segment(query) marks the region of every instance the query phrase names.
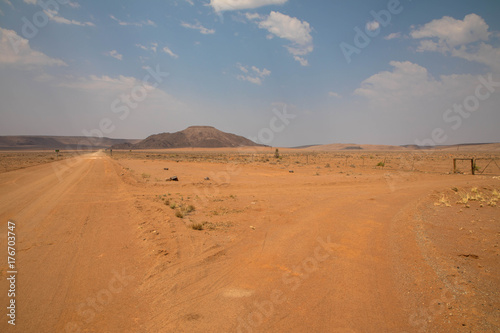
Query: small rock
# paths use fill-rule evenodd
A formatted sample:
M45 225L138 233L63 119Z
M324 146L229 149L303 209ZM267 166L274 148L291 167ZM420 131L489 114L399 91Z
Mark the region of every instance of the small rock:
M164 168L165 171L168 171L170 169L168 168Z
M205 178L203 179L207 181L211 179L209 177L205 177Z
M251 229L254 230L255 230L255 227L254 226L250 226Z
M178 177L177 176L173 176L171 177L166 179L166 181L178 181Z
M294 173L294 171L293 170L289 170L289 173Z

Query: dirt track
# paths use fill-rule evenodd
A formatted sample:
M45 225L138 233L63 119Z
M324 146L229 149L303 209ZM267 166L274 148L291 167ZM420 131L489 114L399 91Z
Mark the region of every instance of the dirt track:
M244 165L229 171L226 164L180 162L169 166L181 182L165 182L164 161L114 160L100 152L78 158L0 174L0 220L4 235L9 218L16 221L18 278L16 328L11 327L4 318L0 323L1 332L344 332L495 331L499 329L498 207L470 207L476 215L472 218L452 201L453 207L433 206L441 192L454 187L466 190L476 186L487 194L498 188L500 181L487 177L406 173L389 183L384 172L379 170L359 171L350 175L327 173L312 177L315 166L299 168L295 173L269 166ZM485 222L478 235L472 233L443 237L441 231L462 232L457 225L471 218ZM166 198L179 204L190 203L196 206L196 211L180 220L165 202ZM446 208L458 216L445 225L435 223ZM478 244L486 248L476 260L465 256ZM6 305L6 272L3 268L0 300ZM188 227L194 222L205 223L205 230L199 231ZM209 172L227 179L202 180ZM469 274L447 271L456 264ZM0 257L1 268L6 267L6 254ZM0 248L6 249L6 238L1 237ZM483 269L473 273L478 262ZM477 276L488 283L474 282Z

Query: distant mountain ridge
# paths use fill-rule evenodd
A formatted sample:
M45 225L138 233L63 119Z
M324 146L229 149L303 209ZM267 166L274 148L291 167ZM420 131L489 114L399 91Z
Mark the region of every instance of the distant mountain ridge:
M98 149L103 149L111 147L112 145L121 144L128 142L134 143L140 140L115 139L79 136L32 136L26 135L24 136L0 136L0 150L34 150L59 149L63 150Z
M113 149L157 149L180 148L214 148L231 147L254 146L262 146L246 138L230 133L223 132L211 126L192 126L181 131L173 133L164 133L152 135L137 143L125 143L112 146Z

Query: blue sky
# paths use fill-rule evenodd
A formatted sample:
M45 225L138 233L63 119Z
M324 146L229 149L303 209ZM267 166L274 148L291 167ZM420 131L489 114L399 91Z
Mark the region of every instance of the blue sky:
M144 138L154 133L178 131L192 125L209 125L275 146L291 146L321 143L414 144L451 144L469 142L500 142L500 85L500 45L500 2L492 0L467 1L385 0L343 1L327 0L176 0L136 1L0 0L0 135L101 135L117 138Z

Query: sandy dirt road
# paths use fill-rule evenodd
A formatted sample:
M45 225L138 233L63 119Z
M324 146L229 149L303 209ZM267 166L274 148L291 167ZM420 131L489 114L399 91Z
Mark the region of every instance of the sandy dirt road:
M131 198L116 175L113 164L99 153L76 158L69 165L66 161L0 174L0 220L5 221L10 219L16 222L18 279L16 296L17 314L15 330L2 319L0 326L1 332L42 332L83 331L99 332L112 331L136 331L141 321L137 316L144 308L135 294L136 287L142 278L140 263L145 261L137 260L138 250L130 208ZM6 249L6 240L4 236L0 246ZM7 266L3 255L2 268ZM6 293L2 293L2 301L6 298ZM5 281L5 268L2 273Z
M497 250L493 249L482 263L488 269L491 297L485 300L491 308L474 307L472 318L457 315L457 304L467 309L474 297L456 285L464 280L457 274L441 274L448 266L430 255L436 244L453 244L455 250L466 253L476 239L429 239L422 226L422 205L438 190L459 186L489 186L493 180L469 176L405 175L392 187L382 172L355 177L342 175L311 177L309 171L292 174L268 167L244 166L224 182L198 182L209 172L222 173L225 165L206 163L179 163L173 167L181 182L145 182L136 174L163 172L163 162L115 160L96 152L68 162L45 165L0 174L0 220L16 220L18 280L16 328L0 321L0 331L7 332L353 332L496 331L498 307ZM182 219L157 196L168 192L172 202L192 202L197 211ZM226 227L197 231L188 227L195 220L216 222ZM6 305L7 273L2 270L1 299ZM495 219L497 208L490 207L483 216ZM489 238L497 243L498 231L493 230ZM4 255L0 260L1 267L7 267ZM4 237L0 242L0 248L7 248Z

